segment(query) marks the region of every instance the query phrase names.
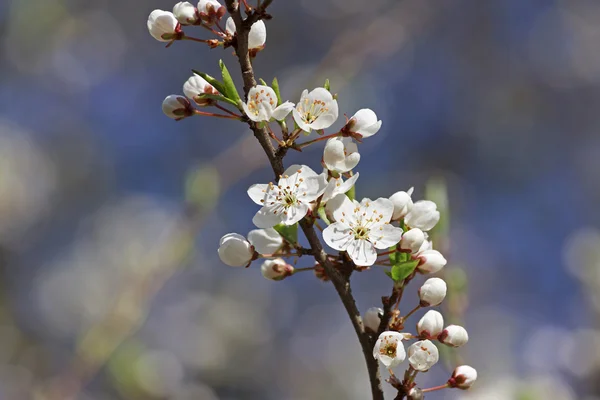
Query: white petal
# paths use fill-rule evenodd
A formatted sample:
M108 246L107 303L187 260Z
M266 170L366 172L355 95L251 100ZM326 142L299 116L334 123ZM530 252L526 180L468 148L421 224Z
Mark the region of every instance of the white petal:
M345 224L337 222L330 225L325 229L322 234L324 240L328 246L336 250L343 251L347 249L354 240L354 237L352 233L350 228Z
M266 200L269 189L269 184L254 184L249 188L247 192L249 196L256 204L260 205L264 205Z
M253 230L248 233L248 240L254 247L257 252L261 254L272 254L278 251L282 247L283 243L283 239L279 233L275 229L271 228L265 229L257 229Z
M294 104L288 101L286 101L274 109L272 116L274 119L279 121L284 120L287 116L294 108Z
M226 22L226 32L232 35L235 33L236 33L236 26L234 20L233 22L233 18L229 17Z
M340 202L336 208L333 212L333 216L336 221L341 221L347 224L349 224L355 221L355 211L357 204L344 195L334 197Z
M298 205L289 207L284 214L280 216L282 223L286 225L292 225L301 220L307 213L309 208L307 204L303 203L299 203Z
M310 100L318 100L326 103L326 104L332 101L333 101L333 97L331 93L331 92L324 88L320 87L313 89L309 94L308 92L308 96ZM302 97L305 97L304 91Z
M267 208L263 207L256 213L252 220L255 226L259 228L270 228L280 223L281 223L281 219L279 215L276 215L270 212L269 212Z
M396 244L400 241L402 236L403 230L390 224L384 224L371 230L369 235L369 239L377 249L386 249Z
M368 199L364 199L360 204L365 204L365 208L362 212L366 212L367 216L375 214L379 217L380 221L377 225L386 223L390 221L393 213L394 207L393 203L389 199L385 198L379 198L373 201Z
M312 128L311 127L311 126L304 121L301 115L298 111L296 107L292 110L292 114L295 121L299 128L306 132L310 132Z
M339 172L347 172L355 168L359 162L360 160L360 155L357 151L353 153L349 154L345 159L341 165L338 165L338 168Z
M261 20L259 20L253 24L250 30L248 38L248 49L259 49L263 47L266 41L266 28L265 23Z
M329 111L325 113L320 115L310 126L315 130L327 129L334 124L338 117L338 107L337 102L338 101L334 100L328 105Z
M351 242L346 250L351 258L357 266L370 266L374 264L377 258L377 253L372 243L364 239L358 239Z

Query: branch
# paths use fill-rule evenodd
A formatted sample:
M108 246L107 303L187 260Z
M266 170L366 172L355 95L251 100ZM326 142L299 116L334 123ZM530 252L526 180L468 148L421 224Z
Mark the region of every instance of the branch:
M379 374L378 363L372 356L372 344L369 336L365 331L361 316L351 292L349 279L338 272L335 267L328 259L311 221L305 218L299 223L310 245L311 252L317 262L323 266L327 275L331 280L351 320L352 324L360 343L367 366L373 400L384 400ZM237 40L234 46L240 64L244 87L244 92L246 96L251 88L257 86L248 49L248 35L252 24L260 18L271 1L265 1L258 11L251 13L246 20L242 20L238 0L225 0L227 9L236 24ZM276 179L284 173L283 159L286 153L285 148L276 151L265 128L259 128L256 124L249 122L250 127L266 154L270 163Z

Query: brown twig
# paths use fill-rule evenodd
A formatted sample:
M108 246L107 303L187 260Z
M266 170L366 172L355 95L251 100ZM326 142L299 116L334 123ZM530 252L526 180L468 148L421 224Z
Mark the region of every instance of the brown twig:
M384 400L379 373L378 362L372 356L372 344L369 336L365 331L361 316L351 292L349 276L346 277L339 272L328 258L316 233L311 220L304 218L299 224L304 233L311 248L311 252L317 262L323 266L327 275L331 280L347 312L360 343L367 366L373 400ZM238 0L225 0L227 9L236 24L237 34L237 39L234 46L240 65L244 86L244 92L246 96L251 88L257 84L255 78L248 49L248 35L252 24L263 16L267 7L272 1L264 1L258 9L248 15L247 20L242 20ZM276 178L283 174L284 170L283 159L287 150L283 147L276 151L269 137L268 131L264 128L259 128L256 124L249 122L250 127L266 154Z

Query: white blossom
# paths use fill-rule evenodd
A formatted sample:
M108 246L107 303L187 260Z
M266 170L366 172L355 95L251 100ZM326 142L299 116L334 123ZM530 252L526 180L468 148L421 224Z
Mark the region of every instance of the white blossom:
M426 280L419 290L420 304L425 307L431 306L435 306L441 304L445 297L447 292L447 287L446 283L443 279L437 278L431 278Z
M256 214L253 219L253 223L260 228L269 228L281 223L288 225L292 225L299 221L306 215L310 208L309 204L320 196L325 190L327 183L324 174L318 175L306 165L291 165L280 178L277 185L272 183L251 185L247 193L255 203L263 206Z
M393 212L393 204L388 199L380 198L374 201L367 198L359 203L344 196L339 206L332 212L336 222L328 226L323 232L323 239L332 248L341 251L346 251L357 266L369 266L374 264L377 258L376 249L386 249L398 243L402 234L402 229L393 226L389 223Z
M457 325L449 325L439 334L438 339L441 342L449 346L454 347L458 347L462 346L467 343L469 338L466 329L461 326Z
M173 8L173 14L180 23L184 25L188 25L195 24L198 20L197 10L194 5L186 1L186 2L177 2Z
M203 22L207 25L211 25L222 18L226 11L225 7L221 5L218 1L214 0L201 0L198 2L197 9L199 14Z
M247 266L251 261L254 255L254 250L249 242L242 235L235 233L230 233L223 236L220 241L220 245L217 251L222 262L230 266Z
M377 332L381 321L381 317L383 316L383 310L378 307L370 307L366 312L363 318L365 328L373 332Z
M263 49L266 42L266 36L267 36L265 23L261 20L257 20L252 26L248 35L248 46L249 50L259 50ZM236 32L236 27L235 23L231 17L226 21L226 32L233 36Z
M283 279L293 274L294 272L294 266L287 264L282 258L276 258L276 259L264 261L261 267L261 272L263 276L267 279L278 281Z
M168 95L163 101L162 106L162 110L165 115L176 120L180 120L186 117L193 115L194 111L189 100L182 96L176 95Z
M423 231L418 228L413 228L404 233L400 242L400 249L404 251L408 251L412 253L417 253L420 249L422 245L425 240L425 235Z
M274 90L268 86L258 85L250 89L247 102L241 104L246 114L251 120L256 122L263 121L269 121L272 119L281 120L285 119L289 112L293 109L294 105L289 101L277 106L278 99Z
M344 181L341 176L337 178L332 178L328 181L326 189L323 194L322 203L327 203L336 196L345 194L347 192L354 186L359 176L357 171L353 176ZM333 212L333 209L330 211Z
M293 111L293 117L299 127L306 132L313 130L319 130L328 128L338 119L338 105L337 100L333 99L332 94L326 89L320 87L313 89L309 94L308 90L304 90L299 101Z
M418 228L424 231L429 231L437 224L440 218L440 214L435 203L428 200L421 200L414 203L412 207L405 217L405 223L412 228Z
M436 346L429 340L422 340L416 342L409 347L407 352L408 354L408 360L413 369L423 372L427 371L439 361L439 352Z
M411 196L413 192L414 188L411 187L408 191L399 191L393 194L390 199L394 205L394 211L392 219L394 220L398 220L404 217L412 208L413 204Z
M335 137L328 140L324 148L323 161L328 170L340 173L348 172L349 171L356 167L360 159L360 156L357 145L349 138Z
M420 263L417 267L417 271L423 274L428 274L435 273L439 271L446 265L447 261L439 251L430 249L432 250L428 250L420 251L416 256Z
M219 95L220 93L202 77L198 75L193 75L184 83L183 87L183 91L186 96L191 100L195 102L200 106L205 106L213 104L215 101L211 99L204 99L199 97L200 95L205 94Z
M381 333L373 349L373 357L381 362L388 368L393 368L403 362L406 357L406 353L402 341L404 337L402 334L394 331L388 331Z
M177 35L179 27L179 22L171 12L156 9L151 12L147 21L147 27L152 37L161 42L171 42Z
M280 250L284 243L282 236L273 228L268 228L266 229L257 229L253 230L248 233L248 238L249 242L253 245L255 250L261 255L266 254L273 254Z
M473 368L467 365L463 365L455 368L451 377L448 382L450 387L456 388L464 390L469 389L473 385L477 378L477 371Z
M444 323L443 316L439 312L434 310L430 310L421 318L417 324L417 331L420 337L425 338L435 338L442 332Z
M370 137L379 131L382 121L377 119L376 113L369 109L361 109L354 114L348 121L342 130L354 134L359 134L363 138Z

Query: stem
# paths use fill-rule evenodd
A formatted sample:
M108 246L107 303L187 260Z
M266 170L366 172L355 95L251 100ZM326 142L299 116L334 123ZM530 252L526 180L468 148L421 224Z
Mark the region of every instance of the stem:
M303 148L315 143L332 138L337 137L341 135L340 132L338 132L336 133L324 136L305 142L298 145L298 148Z
M328 257L324 250L311 221L305 217L299 224L309 244L315 259L324 269L334 286L347 312L362 348L369 376L373 400L384 400L379 373L378 361L372 357L372 344L369 336L364 327L361 316L351 292L349 277L340 274ZM254 74L248 49L248 35L252 24L258 20L272 1L266 0L256 12L251 13L244 21L240 12L239 3L235 0L225 0L227 10L232 17L237 29L237 41L235 48L240 65L244 84L244 92L246 96L251 88L257 84ZM276 151L265 128L259 128L256 124L250 123L250 127L266 154L276 178L284 172L283 159L286 153L286 149L282 148Z
M231 115L236 117L237 118L241 118L241 115L238 114L229 110L222 106L218 104L213 104L214 106L215 107Z
M315 270L315 267L306 267L304 268L295 268L294 270L294 274L300 272L307 271L311 271Z
M297 139L302 131L302 129L298 128L297 127L290 135L288 141L292 143L293 142Z
M388 255L394 253L398 251L398 249L396 249L392 250L386 251L382 253L378 253L378 257L381 256Z
M230 119L240 120L241 118L237 116L227 115L218 114L214 113L199 111L200 110L196 110L193 112L197 115L208 116L221 118Z
M425 389L422 389L422 391L423 393L436 391L444 389L449 387L447 383L446 384L438 386Z
M421 305L417 305L416 307L409 312L406 316L402 317L402 321L404 322L407 319L413 314L421 308Z
M210 41L206 40L197 38L188 36L187 35L180 38L183 40L188 40L203 43L207 43Z
M374 339L376 340L379 335L387 329L390 321L391 315L392 307L396 302L400 300L402 296L404 288L403 286L398 286L395 284L393 288L392 293L389 297L382 298L383 306L383 313L378 330L377 335Z
M268 125L267 126L268 132L270 137L275 140L278 144L280 146L284 146L284 143L279 139Z

